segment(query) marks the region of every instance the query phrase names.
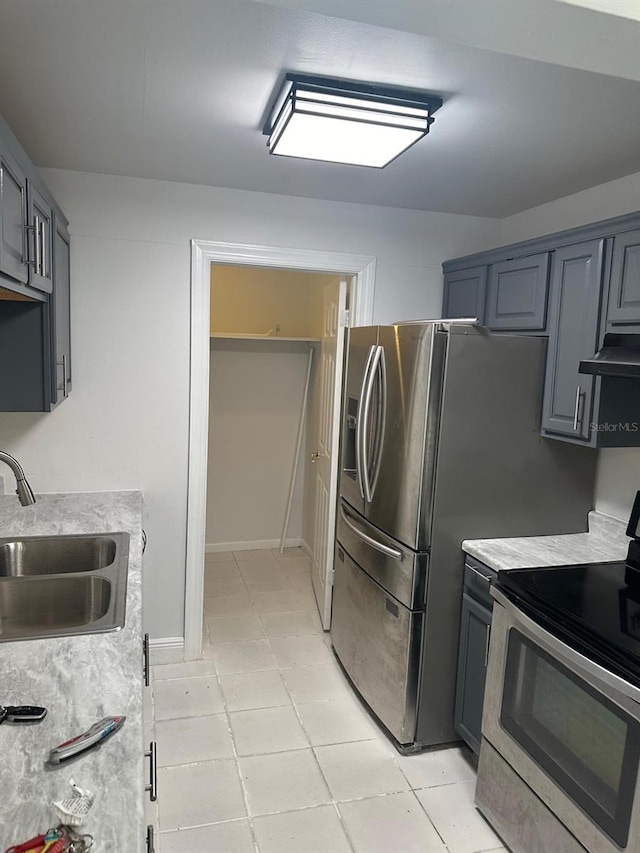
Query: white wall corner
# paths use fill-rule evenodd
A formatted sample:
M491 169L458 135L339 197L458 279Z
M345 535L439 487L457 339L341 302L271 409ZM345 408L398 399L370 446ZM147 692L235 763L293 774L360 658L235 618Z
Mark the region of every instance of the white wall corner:
M311 559L313 558L312 550L308 543L304 540L300 540L299 546L307 556Z

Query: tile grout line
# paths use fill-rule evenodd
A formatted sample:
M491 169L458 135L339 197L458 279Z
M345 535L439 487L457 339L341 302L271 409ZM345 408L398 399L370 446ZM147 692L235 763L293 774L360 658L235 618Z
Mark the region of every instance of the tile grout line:
M236 771L238 778L241 790L246 813L252 841L255 853L259 853L259 849L257 839L249 806L249 798L243 778L240 766L237 747L225 696L220 681L220 674L217 673L217 681L223 705L227 729L230 736ZM214 660L214 665L217 671L217 665Z
M356 853L356 849L336 802L328 782L320 764L309 734L305 727L292 694L279 668L279 670L286 690L290 697L290 699L300 726L308 740L313 758L331 800L331 804L338 818L339 823L349 846L354 853Z

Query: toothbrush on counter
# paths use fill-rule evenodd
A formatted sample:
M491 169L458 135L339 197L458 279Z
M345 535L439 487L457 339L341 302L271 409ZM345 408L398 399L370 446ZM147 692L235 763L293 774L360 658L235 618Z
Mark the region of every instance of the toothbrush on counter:
M94 747L98 746L105 740L121 728L125 721L126 716L113 716L104 718L93 725L87 731L56 746L50 752L48 763L52 765L59 765Z

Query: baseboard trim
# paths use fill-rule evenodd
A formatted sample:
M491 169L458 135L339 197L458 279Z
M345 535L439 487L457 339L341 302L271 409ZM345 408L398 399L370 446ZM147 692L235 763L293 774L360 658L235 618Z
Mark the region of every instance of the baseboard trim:
M311 548L305 540L301 539L299 543L299 546L307 556L311 559L313 558L313 553Z
M184 637L168 637L166 638L157 638L149 640L150 661L151 665L174 663L181 663L184 659Z
M236 542L227 542L211 544L205 544L205 553L215 553L229 551L237 551L280 548L280 539L259 540ZM301 545L301 540L298 536L298 538L285 539L285 547L296 547Z

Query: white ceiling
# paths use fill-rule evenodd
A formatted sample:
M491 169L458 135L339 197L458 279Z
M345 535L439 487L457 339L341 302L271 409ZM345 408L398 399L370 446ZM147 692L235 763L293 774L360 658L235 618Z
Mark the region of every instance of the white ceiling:
M640 116L639 24L551 0L276 0L267 3L245 0L0 0L0 110L38 165L364 203L490 216L503 216L640 170L639 120ZM269 157L261 131L267 105L284 70L419 88L445 98L429 136L384 170ZM606 46L617 77L583 68L605 70ZM483 26L473 26L480 8L486 13ZM599 33L598 49L586 50ZM548 37L537 34L543 20ZM559 33L566 33L564 55ZM532 1L541 16L532 16ZM624 22L624 37L616 28Z

